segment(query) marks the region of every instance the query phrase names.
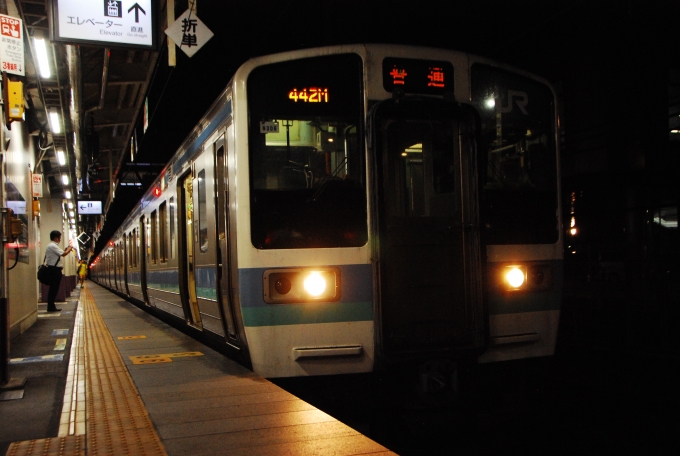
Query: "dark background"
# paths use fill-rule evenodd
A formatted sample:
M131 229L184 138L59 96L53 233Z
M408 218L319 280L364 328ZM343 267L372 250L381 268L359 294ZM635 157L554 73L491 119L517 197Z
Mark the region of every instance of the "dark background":
M270 2L201 0L196 14L216 35L191 59L177 49L177 67L168 68L165 46L149 90L150 127L144 136L138 126L139 152L135 161L161 163L167 161L242 63L255 56L308 47L359 42L397 43L449 48L481 55L536 73L552 82L558 92L561 129L561 162L565 244L565 290L556 355L541 369L517 362L515 367L501 366L489 378L520 377L524 393L517 395L492 386L495 395L478 395L472 408L476 427L470 431L454 417L415 416L413 426L423 442L448 434L453 425L470 436L478 453L493 454L514 449L547 454L676 453L680 403L680 247L677 224L680 136L669 131L680 128L680 3L676 0L425 1L399 2L376 0L315 1L296 0ZM112 233L128 212L123 207L108 215L106 229ZM390 441L408 454L411 443ZM177 1L177 16L186 9L186 2ZM655 217L664 216L670 225L655 223ZM569 234L572 215L578 232Z

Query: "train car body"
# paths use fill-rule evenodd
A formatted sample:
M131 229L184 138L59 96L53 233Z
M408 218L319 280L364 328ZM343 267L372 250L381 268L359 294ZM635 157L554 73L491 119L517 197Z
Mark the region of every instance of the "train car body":
M179 319L197 331L209 333L264 378L368 372L385 365L441 359L488 362L549 355L554 353L561 301L562 256L555 93L544 80L485 59L454 51L389 45L348 45L290 52L252 59L242 66L93 264L91 276L98 282L143 305Z

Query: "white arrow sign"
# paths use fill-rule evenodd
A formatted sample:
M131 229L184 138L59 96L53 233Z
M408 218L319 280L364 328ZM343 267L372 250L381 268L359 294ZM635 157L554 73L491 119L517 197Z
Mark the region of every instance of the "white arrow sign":
M78 213L82 215L93 214L97 215L102 213L102 205L101 201L78 201L77 207L78 209Z

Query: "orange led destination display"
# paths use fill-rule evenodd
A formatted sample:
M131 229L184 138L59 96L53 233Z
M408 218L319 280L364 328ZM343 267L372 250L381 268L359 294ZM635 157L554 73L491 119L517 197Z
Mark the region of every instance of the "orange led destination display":
M396 89L400 89L407 93L436 94L440 94L453 91L453 65L449 62L399 58L385 58L383 61L383 86L387 92L391 92Z
M297 103L298 102L321 103L329 103L329 97L328 88L309 87L311 88L303 88L299 90L295 88L289 92L288 97L290 99Z

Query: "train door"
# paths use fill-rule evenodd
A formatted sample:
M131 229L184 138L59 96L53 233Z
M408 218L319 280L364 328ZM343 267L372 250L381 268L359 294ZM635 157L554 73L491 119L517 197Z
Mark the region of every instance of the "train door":
M145 216L140 217L139 234L139 244L138 251L140 260L140 284L144 301L146 305L150 305L147 288L147 280L146 276L147 272L147 244L148 234L146 225L149 224Z
M482 290L482 273L475 138L476 117L472 111L441 100L402 100L381 101L372 111L371 122L375 140L373 157L378 179L374 199L378 245L379 308L377 314L377 345L386 361L395 361L416 356L423 356L448 358L463 353L480 352L484 345L484 308Z
M180 279L180 286L186 319L191 325L201 328L202 326L196 290L195 260L197 239L194 212L194 181L192 172L188 172L178 182L178 187L180 246L180 259L179 263Z
M229 226L229 218L228 201L229 203L226 143L223 135L215 144L215 187L216 191L215 204L217 242L218 286L218 298L228 341L233 344L237 343L238 336L235 322L233 304L231 279L231 264Z

